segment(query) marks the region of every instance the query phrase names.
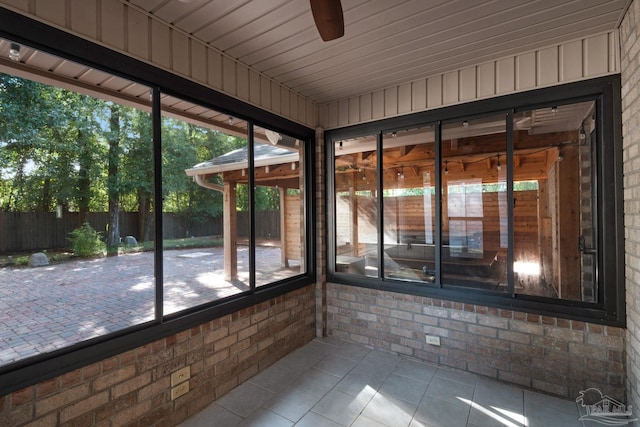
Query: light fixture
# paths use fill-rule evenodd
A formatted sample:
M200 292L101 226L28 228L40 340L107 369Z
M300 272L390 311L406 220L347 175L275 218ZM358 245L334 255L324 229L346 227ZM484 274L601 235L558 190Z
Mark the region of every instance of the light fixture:
M343 141L339 141L339 149L342 150L343 146Z
M397 174L399 179L404 179L404 174L403 167L401 166Z
M557 106L553 106L552 108L551 106L551 110L552 114L555 114L553 115L557 114L558 110L558 107Z
M396 138L397 136L397 132L393 131L395 132L392 132L392 138Z
M501 171L501 167L500 156L498 153L497 160L497 170L500 171Z
M280 140L282 140L282 135L277 132L266 129L265 134L269 142L273 145L277 145Z
M586 138L586 134L584 126L581 126L579 132L579 138L580 140L584 140Z
M9 55L9 59L13 61L18 62L20 59L20 45L16 43L11 43L10 46Z
M467 128L468 126L469 128L469 122L466 120L465 119L462 123L463 127Z
M228 123L229 125L233 125L234 123L234 118L232 116L228 116Z
M444 174L447 175L448 175L448 161L445 161L445 165Z

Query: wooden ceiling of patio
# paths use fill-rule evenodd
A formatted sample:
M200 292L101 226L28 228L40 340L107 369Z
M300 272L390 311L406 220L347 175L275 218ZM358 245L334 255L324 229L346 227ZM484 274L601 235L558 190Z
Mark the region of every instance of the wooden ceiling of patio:
M484 182L496 182L506 174L506 135L502 133L446 140L442 144L442 168L447 170L447 179L470 178L482 178ZM514 136L514 175L517 180L530 180L545 179L550 166L561 155L562 151L576 145L579 138L578 131L531 135L526 131L515 131ZM383 160L385 186L393 188L412 188L421 187L424 182L424 172L434 173L434 144L432 142L384 149ZM366 151L340 155L336 155L336 191L343 191L353 188L375 190L376 182L375 178L377 159L375 151ZM504 167L498 170L498 158Z

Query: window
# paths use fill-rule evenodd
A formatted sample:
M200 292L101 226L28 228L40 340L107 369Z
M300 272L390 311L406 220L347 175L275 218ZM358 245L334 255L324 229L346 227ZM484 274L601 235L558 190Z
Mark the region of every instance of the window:
M623 322L622 279L619 257L622 239L620 216L620 118L614 107L619 85L615 77L554 88L415 115L408 119L392 119L360 127L368 133L358 136L359 126L327 132L328 157L336 195L328 200L330 250L335 250L335 265L330 266L329 280L414 294L506 307L596 321ZM370 135L376 126L380 133Z
M153 204L153 145L151 115L143 101L137 106L101 96L96 92L68 89L3 72L0 76L0 220L2 234L0 251L0 367L153 321L155 317L154 268L153 245L153 224L151 213ZM94 70L93 78L124 90L133 99L149 99L150 87ZM20 53L44 64L58 63L59 58L23 46ZM70 62L67 66L73 73L81 66Z
M254 202L249 205L255 227L255 246L251 249L255 252L256 276L256 286L261 286L303 273L305 269L305 255L307 251L304 228L306 214L304 204L304 161L304 146L299 139L273 130L255 126L253 131L254 139L253 156L254 160L253 179L255 183Z
M248 133L247 122L169 95L162 95L162 170L163 192L163 266L164 314L170 314L238 294L250 289L249 283L248 236L245 227L238 226L239 206L236 186L231 187L223 175L231 172L229 159L246 163ZM247 225L246 214L244 220Z
M377 203L377 189L376 142L376 136L366 136L361 138L335 142L335 239L335 265L336 271L352 275L372 275L378 278L377 267L377 257L379 246L379 239L377 231L378 223L378 217L375 207Z
M95 59L87 65L20 44L20 63L14 67L6 60L0 79L0 395L215 318L258 303L314 282L314 270L311 175L304 172L313 164L313 150L309 150L314 131L152 67L57 31L50 41L44 34L41 46L67 46L77 54ZM38 252L47 257L48 266L28 267L29 255ZM8 52L13 42L0 38L0 52ZM152 75L158 82L143 80Z
M383 176L383 190L384 218L383 222L384 254L384 276L404 280L419 280L425 284L433 283L435 275L435 197L433 176L435 177L434 147L435 135L433 125L423 128L389 132L384 133L382 137L383 155L382 161L385 172Z

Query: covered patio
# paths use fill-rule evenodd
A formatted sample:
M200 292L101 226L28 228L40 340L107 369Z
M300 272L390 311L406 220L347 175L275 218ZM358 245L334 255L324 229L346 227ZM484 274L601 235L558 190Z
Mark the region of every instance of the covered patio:
M430 1L345 0L324 2L339 6L345 32L328 39L316 26L309 2L246 0L0 0L0 72L134 109L142 125L123 127L123 138L146 140L145 150L122 158L147 167L145 177L130 176L129 184L143 180L156 205L146 210L161 225L164 208L222 194L224 246L137 254L28 269L0 269L0 350L0 424L16 427L39 425L89 426L448 427L582 425L584 393L596 389L606 412L612 402L625 423L640 404L640 307L638 212L640 77L640 0ZM279 196L281 237L269 247L261 246L255 232L255 194L263 188ZM91 184L111 211L109 155L85 163L100 168ZM186 132L173 147L171 121L202 128L201 158L187 156L198 141ZM241 241L236 218L239 208L249 212L248 247ZM162 180L176 159L189 159L176 168L189 187ZM213 132L239 138L232 152L211 154L227 142ZM111 131L93 145L105 152L119 143ZM80 171L76 158L91 151L69 153L68 176ZM41 153L57 154L48 135L39 136ZM119 201L135 207L140 194L135 187ZM18 129L25 116L18 107L9 122ZM155 228L155 242L163 241L162 227ZM80 146L83 132L69 133ZM36 209L55 207L56 197ZM17 135L27 148L34 139ZM41 191L46 180L32 180Z
M274 189L278 193L280 220L280 238L278 242L281 257L279 261L283 268L289 268L291 263L299 267L298 272L305 272L304 258L305 248L304 236L301 229L304 225L304 207L301 202L304 176L300 168L300 163L302 148L299 140L285 136L270 130L263 130L268 142L256 141L253 146L252 177L249 171L249 146L240 148L205 162L196 165L184 171L201 187L222 193L223 197L224 273L225 280L232 281L238 279L238 257L236 248L238 244L237 193L238 186L247 186L251 182L256 186ZM266 265L273 265L271 260L259 260ZM218 178L221 184L213 182L211 178ZM260 215L259 211L253 210L251 215Z

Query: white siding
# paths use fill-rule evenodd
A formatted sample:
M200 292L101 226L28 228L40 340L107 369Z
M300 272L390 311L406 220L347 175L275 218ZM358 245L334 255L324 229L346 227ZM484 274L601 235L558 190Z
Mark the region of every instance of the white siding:
M535 50L432 76L350 98L349 109L336 109L343 101L324 104L320 106L320 126L326 129L349 125L452 105L522 91L586 79L620 72L617 32L607 32L557 45Z
M220 53L210 49L207 50L208 64L208 84L215 89L222 90L222 56Z
M207 54L205 46L200 43L190 39L190 49L191 71L191 75L194 80L200 83L205 84L207 83L207 72L208 68L207 59Z
M125 17L127 25L125 30L126 48L125 48L130 55L144 60L153 59L149 57L151 49L149 35L149 20L147 16L133 9L127 8ZM103 28L103 33L109 31L110 27ZM160 30L157 26L158 32L155 36L160 36ZM157 65L163 66L163 64L159 63Z
M193 38L152 15L118 1L96 0L0 0L1 4L26 15L83 37L94 40L113 49L154 64L270 111L311 127L321 126L326 129L354 124L542 87L619 72L618 36L615 31L598 34L545 48L526 52L439 74L360 94L318 106L311 101L230 57Z
M168 27L156 21L151 21L151 61L165 69L171 69L171 51L170 47L171 43L171 29ZM146 40L139 44L141 50L145 48L147 43ZM140 19L146 19L146 17L142 17Z
M182 33L177 31L172 31L172 41L171 45L172 63L171 68L178 73L184 76L191 76L190 69L191 61L190 42L188 37Z
M101 31L99 31L98 38L104 44L113 49L119 51L125 51L125 38L126 18L124 5L118 2L109 2L101 1L101 10L98 12Z
M515 91L515 61L513 57L509 58L496 61L496 94L500 95Z
M425 109L427 104L427 100L426 96L427 92L427 83L425 79L413 82L411 86L412 90L412 98L411 111L417 111Z
M72 30L89 38L93 39L97 38L98 18L96 0L71 0L71 26Z
M8 8L87 39L94 40L103 45L200 83L257 106L313 128L318 126L318 107L310 100L273 81L257 71L218 51L154 16L142 11L133 5L126 5L116 0L0 0L0 4Z

